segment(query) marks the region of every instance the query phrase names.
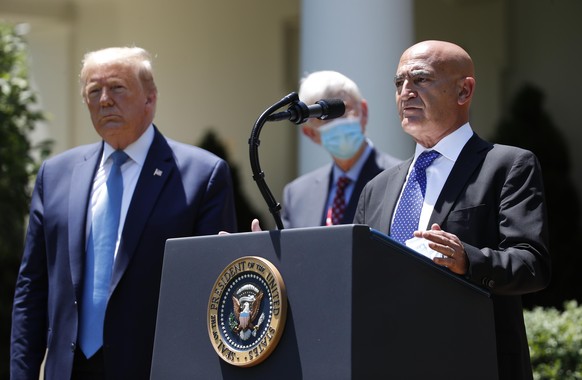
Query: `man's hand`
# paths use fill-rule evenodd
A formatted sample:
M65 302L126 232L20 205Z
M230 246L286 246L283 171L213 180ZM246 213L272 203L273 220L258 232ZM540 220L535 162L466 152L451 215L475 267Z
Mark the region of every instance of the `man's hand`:
M468 258L460 239L455 235L442 230L439 225L434 223L429 231L415 231L414 234L415 237L423 238L429 240L429 247L434 250L444 255L445 257L436 257L432 260L437 264L447 267L453 272L462 275L466 274L468 266Z
M251 223L251 231L254 232L258 232L262 231L260 224L258 219L253 219ZM230 234L229 232L223 231L219 231L218 235L223 235Z

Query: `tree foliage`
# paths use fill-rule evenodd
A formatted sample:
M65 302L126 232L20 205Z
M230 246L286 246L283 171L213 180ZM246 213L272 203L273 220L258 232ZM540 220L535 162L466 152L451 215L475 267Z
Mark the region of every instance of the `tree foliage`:
M12 304L15 284L24 242L25 219L29 209L31 179L35 173L38 166L33 154L34 150L40 150L41 158L47 155L50 149L50 142L46 141L36 147L32 146L28 136L38 122L44 120L43 114L36 105L37 100L28 79L26 47L25 41L14 26L0 21L0 290L0 378L8 378L8 363Z

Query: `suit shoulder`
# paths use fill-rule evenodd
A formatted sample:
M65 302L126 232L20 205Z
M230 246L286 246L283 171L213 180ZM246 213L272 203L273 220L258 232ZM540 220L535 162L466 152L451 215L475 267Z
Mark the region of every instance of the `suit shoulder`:
M167 141L177 161L189 160L193 160L199 163L203 164L207 164L213 166L225 162L225 160L214 154L202 148L166 138Z
M329 176L331 172L331 165L328 164L312 171L304 174L300 176L288 183L285 187L289 189L297 187L302 187L308 183L312 183L316 181L323 181L330 177Z
M52 166L68 166L76 164L79 160L83 160L88 158L95 154L100 153L102 144L103 143L99 142L90 144L82 145L64 151L46 159L45 165Z
M385 169L376 176L369 181L367 185L367 187L379 186L383 186L394 174L395 173L394 169L394 165L393 167Z
M527 155L532 154L534 153L526 149L515 146L510 145L498 144L492 144L493 149L499 154L499 153L503 153L509 155Z
M461 154L463 154L465 150L469 153L479 153L486 152L487 158L492 159L506 160L508 159L513 160L522 158L528 159L535 158L535 154L529 150L515 146L500 144L495 144L485 140L474 134L473 136L466 145Z
M399 175L402 170L407 171L410 164L410 160L406 161L401 161L387 168L381 172L379 174L369 181L366 187L385 187L389 183L394 180L395 176Z
M402 162L403 161L399 159L386 153L382 152L378 150L375 150L376 154L376 161L379 167L383 169L387 169L395 166Z
M501 161L507 161L508 163L529 162L533 160L537 162L538 160L534 153L532 151L518 147L509 145L497 144L493 144L491 149L488 153L487 158L494 158Z

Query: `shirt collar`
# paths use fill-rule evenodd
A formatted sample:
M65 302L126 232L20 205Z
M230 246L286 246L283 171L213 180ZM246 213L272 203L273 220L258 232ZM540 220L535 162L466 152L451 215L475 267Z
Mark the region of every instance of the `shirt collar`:
M135 162L141 166L143 166L148 152L154 137L154 128L152 123L149 126L141 136L134 142L124 149L124 152ZM114 151L115 149L105 142L104 145L103 158L102 162L105 162Z
M419 144L416 144L414 160L425 150L436 150L443 156L455 163L465 145L472 136L473 135L473 131L469 123L467 122L455 131L441 139L432 149L428 149Z

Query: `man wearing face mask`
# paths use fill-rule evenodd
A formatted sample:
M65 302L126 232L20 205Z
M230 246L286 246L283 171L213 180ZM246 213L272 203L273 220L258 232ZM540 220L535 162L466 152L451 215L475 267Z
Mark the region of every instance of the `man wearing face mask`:
M299 94L300 100L310 105L321 99L340 98L346 103L346 110L344 117L329 121L310 119L302 125L302 132L314 142L324 147L331 155L333 163L317 169L298 178L284 187L282 218L285 228L308 227L352 223L359 196L365 184L386 168L397 165L400 160L378 151L364 135L368 117L368 108L366 100L362 98L357 85L350 79L339 72L331 71L317 71L302 79Z

